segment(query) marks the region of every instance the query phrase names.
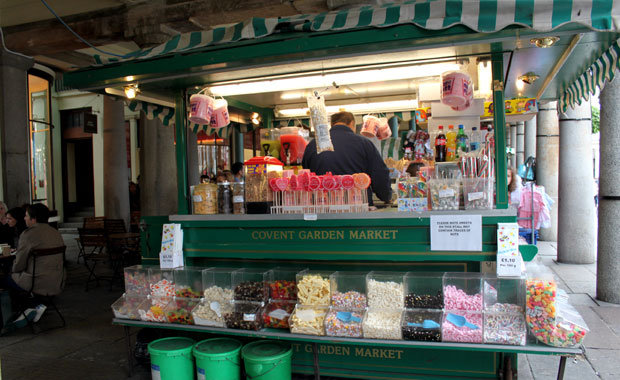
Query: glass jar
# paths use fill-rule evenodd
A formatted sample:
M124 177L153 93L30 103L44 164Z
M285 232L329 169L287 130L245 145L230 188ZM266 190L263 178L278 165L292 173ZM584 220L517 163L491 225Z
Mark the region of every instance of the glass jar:
M217 214L218 208L217 194L218 190L217 186L213 184L206 183L193 186L192 192L193 210L193 214Z
M232 196L233 210L233 214L245 214L244 186L244 182L233 182L232 185Z
M217 184L218 192L218 213L223 214L232 214L232 194L231 187L229 182L222 182Z

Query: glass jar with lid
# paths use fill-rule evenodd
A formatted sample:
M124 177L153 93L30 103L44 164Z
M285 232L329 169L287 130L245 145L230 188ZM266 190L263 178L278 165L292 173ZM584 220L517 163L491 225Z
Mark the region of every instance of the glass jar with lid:
M217 194L218 190L217 186L215 184L207 183L203 183L192 187L193 214L217 214L218 210L218 198Z
M226 182L221 182L217 184L218 192L218 213L223 214L232 214L232 193L231 186L230 182L224 181Z
M233 210L233 214L245 214L245 209L244 186L244 182L233 182L231 186L232 188L232 196Z

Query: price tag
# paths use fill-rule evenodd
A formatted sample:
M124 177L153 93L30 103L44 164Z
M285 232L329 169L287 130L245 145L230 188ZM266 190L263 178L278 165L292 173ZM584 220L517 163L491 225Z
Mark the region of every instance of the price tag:
M470 202L475 200L482 199L484 195L484 193L482 192L475 192L471 193L468 193L468 201L470 201Z
M291 314L282 309L277 309L275 310L274 310L268 314L271 317L275 319L281 320L289 316Z
M297 318L305 322L311 322L315 319L316 315L314 310L310 309L306 310L298 310L296 314Z
M244 312L243 316L243 320L246 321L251 321L249 322L255 321L256 317L256 315L254 314L245 314Z
M304 214L304 220L309 221L316 221L317 219L317 214Z
M443 198L454 197L455 191L454 193L454 189L442 189L444 190L439 190L438 194L439 196L439 198Z
M202 196L199 195L195 195L192 197L194 202L201 202L203 201Z
M244 201L244 197L241 195L237 195L239 196L233 196L233 203L243 203Z

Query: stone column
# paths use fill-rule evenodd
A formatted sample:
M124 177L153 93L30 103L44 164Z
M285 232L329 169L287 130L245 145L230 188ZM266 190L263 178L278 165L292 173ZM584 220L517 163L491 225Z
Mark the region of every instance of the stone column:
M104 150L103 154L104 164L104 210L106 218L123 219L125 224L129 228L130 212L128 183L129 179L129 171L127 163L127 139L125 126L124 109L124 102L105 95L103 104L104 110L103 134L104 144Z
M2 156L0 160L0 188L2 192L0 196L9 208L20 206L31 201L30 160L29 153L29 131L28 112L29 106L28 93L27 70L34 65L34 59L5 51L0 43L0 150Z
M560 115L559 124L560 131L559 144L559 174L558 231L558 243L557 256L559 263L590 264L595 262L596 254L596 209L594 201L594 180L592 170L592 163L591 134L592 127L590 101L586 101L580 106L576 104L574 109L569 107L566 113Z
M536 157L536 125L537 119L535 115L531 120L524 122L524 159L527 160L527 158L531 156Z
M620 95L620 80L616 80L606 85L600 96L600 161L598 224L597 291L597 298L607 302L620 304L620 252L618 248L617 237L620 226L620 173L617 168L620 161L620 136L617 132L620 127L620 110L617 100Z
M524 145L525 141L524 130L525 129L524 122L517 122L516 125L516 166L517 168L524 163L525 159L524 158Z
M142 216L159 216L177 214L177 191L176 158L174 144L174 126L164 126L159 119L148 120L143 112L141 112L141 133L142 137L141 162L141 208Z
M558 199L558 173L559 167L558 163L559 155L559 121L557 111L557 101L541 105L537 117L537 142L536 155L537 159L536 180L537 184L545 187L545 191L555 202L550 211L551 217L551 228L540 229L540 239L546 241L557 241L557 229L558 209L557 205Z

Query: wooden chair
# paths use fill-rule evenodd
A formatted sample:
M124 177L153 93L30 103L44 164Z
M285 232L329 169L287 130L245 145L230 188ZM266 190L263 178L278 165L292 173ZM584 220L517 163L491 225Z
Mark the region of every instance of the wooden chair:
M89 273L86 283L86 292L89 288L89 284L93 281L96 281L97 286L99 286L99 281L109 279L102 276L98 276L95 271L98 263L109 260L108 254L104 252L107 242L105 230L101 229L92 229L78 228L80 247L80 254Z
M121 283L123 282L123 278L122 274L125 262L127 251L124 243L125 242L110 238L111 235L128 232L127 231L124 219L111 219L105 218L104 225L106 237L106 248L113 273L110 286L112 287L117 279Z
M40 304L44 304L49 308L57 313L63 324L57 327L65 327L66 321L55 304L53 299L59 294L43 294L35 292L37 278L41 278L41 274L37 272L37 262L43 258L60 255L61 268L62 274L59 278L58 289L64 288L65 274L65 257L66 245L54 248L32 250L29 254L28 260L33 260L32 279L30 289L26 290L26 294L21 294L18 298L18 309L20 314L27 318L25 314L26 309L35 307ZM27 321L34 333L34 321Z
M102 235L105 236L105 227L104 225L105 217L85 217L83 221L83 229L92 230L100 230ZM81 257L82 259L86 253L86 251L90 249L92 254L93 250L102 251L105 246L106 240L104 239L101 241L97 240L97 245L90 245L84 246L80 237L76 238L77 245L79 250L77 259L77 263L79 263Z

